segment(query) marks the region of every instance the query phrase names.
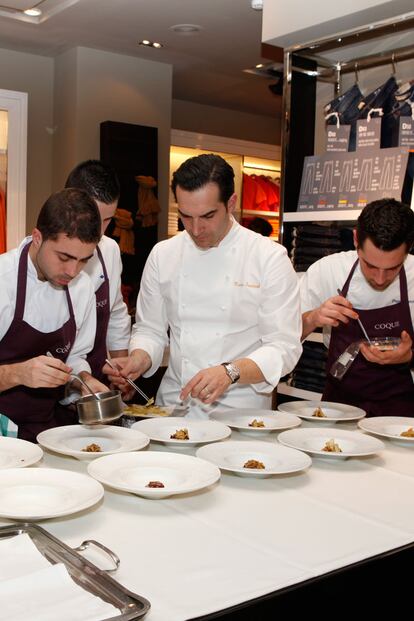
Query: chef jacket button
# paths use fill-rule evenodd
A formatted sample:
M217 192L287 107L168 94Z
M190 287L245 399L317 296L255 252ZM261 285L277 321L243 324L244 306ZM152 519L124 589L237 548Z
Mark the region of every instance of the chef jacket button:
M220 307L222 311L225 311L226 310L226 306L223 305Z

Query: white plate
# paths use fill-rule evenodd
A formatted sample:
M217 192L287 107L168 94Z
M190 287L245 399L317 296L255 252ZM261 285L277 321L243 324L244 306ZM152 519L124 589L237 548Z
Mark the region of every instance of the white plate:
M207 445L198 449L195 455L217 465L220 469L233 472L241 476L267 477L274 475L293 473L309 468L312 463L310 457L294 449L289 449L273 443L257 441L229 441L225 442ZM266 469L253 469L243 468L246 462L253 459L262 462Z
M406 431L410 427L414 427L414 418L410 417L386 416L378 417L369 418L359 422L358 425L361 429L370 433L383 437L408 443L414 443L414 437L406 437L400 436L401 432Z
M169 445L178 444L184 446L191 446L197 444L219 441L228 437L231 433L231 429L224 424L213 421L183 420L185 419L172 417L164 419L160 418L140 421L132 425L132 429L141 431L147 435L152 440ZM169 437L179 430L184 428L188 430L189 440L179 440Z
M302 423L299 418L293 414L269 410L253 409L236 409L232 410L218 410L211 413L210 418L221 422L233 428L243 431L262 434L280 430L293 428L298 426ZM265 427L252 427L248 425L255 419L264 422Z
M82 425L70 425L54 428L41 432L37 437L37 441L45 448L58 453L74 457L80 460L88 460L114 453L140 450L149 444L149 438L142 433L121 427L101 425L86 426ZM103 449L99 452L89 452L81 450L93 443L98 445Z
M278 409L283 412L287 412L295 415L303 419L317 423L330 423L356 421L366 416L366 412L360 408L353 406L341 403L322 401L292 401L279 405ZM319 406L326 415L325 417L314 417L313 413Z
M220 470L211 464L195 457L175 453L146 451L139 453L126 453L99 458L88 465L88 471L90 475L110 487L148 498L156 499L195 491L213 484L220 478ZM164 483L164 488L152 488L146 487L150 481L158 481Z
M278 438L279 442L283 445L301 450L311 454L323 457L335 459L345 459L349 457L360 457L374 454L385 448L383 443L379 440L355 431L348 431L335 428L325 428L305 428L289 430L281 433ZM329 440L334 440L342 450L342 453L328 452L321 450Z
M98 502L103 496L104 490L101 484L86 475L58 469L38 468L28 468L26 469L6 469L2 471L0 479L0 517L32 521L67 515L83 510Z
M21 439L0 436L0 469L7 468L19 468L31 465L39 461L43 457L43 452L41 448L35 444Z

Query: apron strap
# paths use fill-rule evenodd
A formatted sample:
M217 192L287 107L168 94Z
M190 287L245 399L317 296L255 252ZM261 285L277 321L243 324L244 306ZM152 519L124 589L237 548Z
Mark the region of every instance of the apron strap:
M96 247L98 257L101 264L103 270L104 276L105 281L108 281L108 276L104 260L100 249L98 245Z
M341 296L346 297L348 292L350 283L356 268L359 262L358 258L353 265L350 271L346 281L341 290Z
M27 279L28 252L32 242L29 242L23 249L21 253L19 261L17 283L16 304L14 318L16 320L23 320L25 305L26 295Z

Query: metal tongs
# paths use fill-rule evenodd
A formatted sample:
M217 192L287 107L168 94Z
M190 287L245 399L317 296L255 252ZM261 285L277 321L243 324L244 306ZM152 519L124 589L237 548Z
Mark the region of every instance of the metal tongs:
M145 407L149 407L154 404L154 398L149 398L138 386L134 381L129 378L122 375L123 379L125 379L146 401ZM114 370L115 370L120 373L120 369L110 360L106 358L106 363Z
M89 392L98 402L100 399L87 383L87 382L80 377L80 375L74 373L70 373L70 377L71 377L78 380ZM54 355L49 351L47 351L45 356L55 359Z

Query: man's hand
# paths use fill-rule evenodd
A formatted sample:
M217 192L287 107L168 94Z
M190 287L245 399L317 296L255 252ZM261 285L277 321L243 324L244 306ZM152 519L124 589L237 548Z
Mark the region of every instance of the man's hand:
M103 368L103 372L107 375L110 382L115 386L120 389L125 399L130 398L134 392L126 380L125 377L135 380L148 370L151 367L152 363L150 356L143 350L137 349L132 352L130 356L118 357L115 360L111 361L113 365L117 370L113 369L110 365L106 364Z
M15 364L10 366L16 372L17 385L22 385L33 388L54 388L66 384L70 379L70 374L72 369L59 359L43 355L28 360L24 362Z
M314 310L303 313L302 317L303 323L303 331L302 338L306 337L317 328L325 326L337 327L341 323L348 324L350 319L358 319L358 314L353 309L351 302L340 294L327 299L323 304Z
M397 348L392 350L382 351L375 345L371 346L367 343L362 343L360 349L361 352L368 361L383 365L394 365L408 363L412 360L413 355L412 350L412 340L407 332L404 330L401 334L401 343Z
M219 398L231 385L231 381L222 365L219 365L199 371L183 388L179 397L183 402L190 394L192 398L197 398L205 404L211 404Z
M93 393L101 392L105 392L109 390L108 386L107 386L98 380L89 373L85 371L83 371L78 374L88 385ZM81 392L83 396L90 394L86 387L80 383L77 387ZM75 384L76 380L73 383Z

